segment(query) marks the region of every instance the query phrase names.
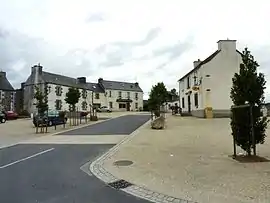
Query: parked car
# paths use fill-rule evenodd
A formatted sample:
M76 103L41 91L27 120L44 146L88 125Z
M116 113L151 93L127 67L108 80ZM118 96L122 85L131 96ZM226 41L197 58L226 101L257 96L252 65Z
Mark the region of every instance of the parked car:
M97 112L112 112L112 111L109 107L105 106L101 106L103 107L97 108Z
M66 116L61 115L61 112L53 110L50 110L47 115L42 116L36 115L33 118L33 123L37 128L37 125L41 125L42 123L48 126L52 126L56 125L65 124L67 121L68 120Z
M0 123L5 123L6 121L6 114L2 111L0 111Z
M13 120L18 118L18 114L16 112L12 111L6 111L5 113L6 115L6 119L9 120Z

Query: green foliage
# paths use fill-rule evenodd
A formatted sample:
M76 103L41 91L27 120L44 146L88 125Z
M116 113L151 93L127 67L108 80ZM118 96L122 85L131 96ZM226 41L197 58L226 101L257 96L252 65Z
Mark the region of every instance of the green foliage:
M266 82L262 73L257 73L258 63L254 59L249 50L246 47L242 54L242 58L243 64L240 65L240 71L234 75L233 80L232 78L233 85L231 89L231 98L235 106L242 105L249 103L253 106L252 112L253 116L252 117L254 125L255 144L263 144L266 136L265 131L267 127L267 118L261 118L260 107L264 102L264 94L265 86ZM251 126L250 107L232 109L232 115L231 122L232 134L236 140L236 144L239 146L249 154L251 153L252 144L251 139L252 133Z
M174 88L172 89L168 92L168 101L172 102L178 100L179 98L178 93L177 95L177 90Z
M38 110L38 114L40 115L44 115L45 113L48 109L48 104L46 103L48 103L46 94L45 94L41 91L39 87L35 86L35 92L34 97L36 100L36 107Z
M79 101L79 99L81 95L79 89L77 88L70 87L67 93L66 92L66 97L65 99L66 103L67 103L73 108L70 110L75 111L75 106Z
M166 88L163 82L159 82L161 83L157 83L157 85L153 86L150 93L148 102L148 106L149 110L159 110L159 108L162 104L168 100L168 93Z

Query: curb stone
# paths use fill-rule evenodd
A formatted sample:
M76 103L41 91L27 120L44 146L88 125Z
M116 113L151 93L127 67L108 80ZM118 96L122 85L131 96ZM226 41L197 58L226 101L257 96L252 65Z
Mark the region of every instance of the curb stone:
M129 136L125 138L120 142L104 154L91 163L89 169L93 175L94 175L99 179L107 184L110 183L120 180L121 179L117 178L105 169L103 166L105 160L108 159L114 155L119 149L122 144L124 144L129 141L136 135L139 133L140 129L145 127L150 124L151 120L149 120L144 124L136 130ZM181 199L163 194L158 192L153 191L141 186L135 185L133 185L126 188L120 190L130 194L137 197L153 202L160 203L197 203L183 199Z

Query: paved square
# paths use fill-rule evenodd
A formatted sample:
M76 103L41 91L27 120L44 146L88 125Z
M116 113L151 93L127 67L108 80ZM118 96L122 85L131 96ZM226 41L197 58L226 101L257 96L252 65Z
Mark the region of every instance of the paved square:
M200 203L255 203L260 202L265 203L269 203L270 195L270 162L254 163L240 163L227 156L233 154L232 139L230 125L230 119L200 119L189 117L181 117L169 116L167 120L167 128L164 130L152 130L147 126L128 142L122 145L118 151L109 159L105 160L103 167L116 177L167 195ZM258 155L270 159L270 130L268 127L267 132L268 136L264 145L258 145ZM112 163L117 160L132 160L134 164L127 167L117 167Z

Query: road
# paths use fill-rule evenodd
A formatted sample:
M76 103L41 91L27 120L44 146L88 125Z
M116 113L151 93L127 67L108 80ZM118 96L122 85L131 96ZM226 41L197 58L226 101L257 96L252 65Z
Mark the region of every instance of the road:
M69 131L64 133L60 133L59 135L128 135L130 134L140 126L148 120L150 119L150 115L127 115L105 121L104 122L78 129Z
M108 203L147 203L148 201L137 198L127 194L119 190L113 189L90 174L89 167L90 163L97 157L109 150L114 145L97 144L57 144L19 144L11 147L0 149L0 202L17 203ZM134 122L134 127L130 125L129 129L135 130L135 126L140 127L138 123L143 124L141 116L129 117L124 116L122 119L118 118L107 121L103 123L94 124L100 127L85 128L82 132L87 133L87 128L91 135L91 129L99 130L102 134L104 127L117 123L124 120L129 120ZM118 130L119 133L124 132L128 133L126 125L119 125L114 128L110 128L110 132L116 133L116 129L122 127L126 130ZM76 136L79 132L73 131ZM144 123L148 120L145 116Z

